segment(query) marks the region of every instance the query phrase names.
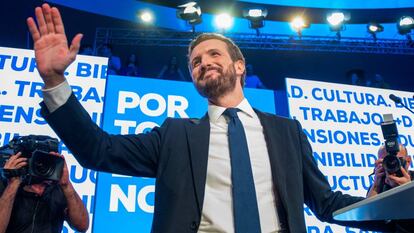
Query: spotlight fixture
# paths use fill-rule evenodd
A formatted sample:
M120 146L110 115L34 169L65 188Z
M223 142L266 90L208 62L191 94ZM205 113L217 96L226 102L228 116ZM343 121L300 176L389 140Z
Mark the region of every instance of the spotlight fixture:
M329 14L328 13L327 20L330 25L330 30L336 32L337 39L339 40L341 39L341 35L340 31L344 30L344 23L350 19L350 15L343 12L334 12Z
M297 16L292 20L290 24L292 29L298 33L299 38L303 37L302 36L302 30L305 28L309 28L310 26L305 20L303 17L299 16Z
M141 12L138 13L140 14L138 14L141 21L147 24L149 24L153 22L154 18L153 13L149 11L145 10Z
M414 27L414 19L412 17L408 16L402 16L397 24L397 26L398 30L401 35L405 35L411 32L411 31Z
M216 16L215 17L215 21L214 19L215 25L216 27L223 31L225 31L233 26L233 17L226 13L222 13Z
M201 23L202 22L201 13L201 9L196 2L188 2L188 3L181 5L178 6L177 15L177 17L186 21L191 25L193 26Z
M369 23L367 26L367 30L372 36L375 42L377 39L377 38L376 34L380 32L384 31L384 27L381 25L377 23Z
M249 24L250 28L255 29L257 33L258 34L259 34L259 30L258 29L263 27L264 25L264 19L266 18L267 14L268 13L266 9L254 8L251 9L243 10L243 17L244 17L249 20Z
M344 23L350 19L349 14L347 16L345 13L341 12L333 12L327 16L327 20L330 25L332 31L336 31L344 29L343 28Z
M375 23L371 23L367 25L368 32L374 34L380 32L382 32L384 29L382 25Z

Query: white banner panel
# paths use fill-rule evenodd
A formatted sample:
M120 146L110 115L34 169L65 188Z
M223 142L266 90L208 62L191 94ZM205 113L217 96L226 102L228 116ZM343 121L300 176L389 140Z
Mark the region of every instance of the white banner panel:
M36 64L33 51L29 50L0 47L0 146L7 144L14 136L18 135L22 136L30 134L56 136L55 134L40 115L40 108L39 104L42 100L42 91L43 83L36 68ZM103 99L106 80L107 58L95 57L78 55L76 61L71 64L66 71L65 75L71 85L74 92L77 97L96 122L100 122L103 108ZM78 193L87 207L90 214L90 220L92 220L92 215L94 199L96 173L81 167L70 153L62 145L62 152L66 159L70 175L70 179ZM62 232L74 232L66 223ZM93 229L91 225L89 229Z
M389 97L390 93L399 96L410 109L414 109L413 93L407 92L330 83L286 78L290 116L300 121L313 149L313 155L320 169L326 176L333 190L357 196L365 196L373 178L369 176L373 171L374 163L377 158L377 151L384 141L380 125L383 119L382 115L392 113L397 123L401 142L407 147L409 154L413 151L414 141L413 115L407 110L396 104ZM305 208L305 215L309 233L329 232L342 233L360 232L359 230L321 223L311 212L308 208Z

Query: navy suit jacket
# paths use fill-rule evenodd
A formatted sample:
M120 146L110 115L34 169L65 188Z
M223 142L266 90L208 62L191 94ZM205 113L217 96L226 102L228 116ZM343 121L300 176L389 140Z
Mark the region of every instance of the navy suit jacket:
M82 166L96 170L133 176L154 177L156 181L154 214L152 232L167 233L173 233L196 232L200 223L204 197L208 156L210 126L207 114L201 119L166 119L161 127L155 127L150 133L134 135L110 135L94 124L87 113L72 94L68 101L50 115L46 107L42 103L42 113L49 124L72 152ZM330 186L314 161L310 145L298 121L256 111L264 130L265 138L269 153L277 206L282 227L291 232L306 232L304 217L304 202L309 206L317 217L323 221L334 222L331 212L364 199L331 191ZM376 228L379 224L369 225L352 222L344 223L352 226ZM217 212L222 207L217 206Z

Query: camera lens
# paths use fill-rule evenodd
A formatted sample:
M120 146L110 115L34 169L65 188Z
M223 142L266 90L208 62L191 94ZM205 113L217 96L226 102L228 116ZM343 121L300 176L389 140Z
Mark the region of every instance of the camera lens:
M33 162L33 166L32 168L34 173L39 176L46 177L47 177L53 174L54 170L54 166L55 164L53 160L44 156L38 156Z
M398 157L394 155L388 155L384 157L383 162L383 166L386 171L390 174L392 174L397 173L400 169L400 165L401 167L400 161Z

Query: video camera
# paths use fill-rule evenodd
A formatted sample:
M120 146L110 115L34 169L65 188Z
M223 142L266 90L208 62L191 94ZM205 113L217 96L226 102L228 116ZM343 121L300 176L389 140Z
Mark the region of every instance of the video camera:
M397 157L399 151L398 132L397 127L392 114L384 114L383 116L384 120L381 124L382 133L385 140L385 149L387 154L383 159L382 165L385 171L389 174L394 174L399 177L403 177L402 170L401 172L400 166L405 167L406 162L404 159ZM391 188L384 184L382 190L385 191ZM384 180L385 182L385 177Z
M45 180L56 181L60 180L61 175L64 164L64 159L60 157L49 154L49 152L57 152L59 143L58 139L47 136L39 135L29 135L27 136L16 137L10 141L8 145L0 147L0 168L2 168L3 176L8 177L23 176L25 184L31 184L40 183ZM7 160L13 155L19 152L21 152L22 156L28 158L28 166L21 169L5 169L3 168Z

